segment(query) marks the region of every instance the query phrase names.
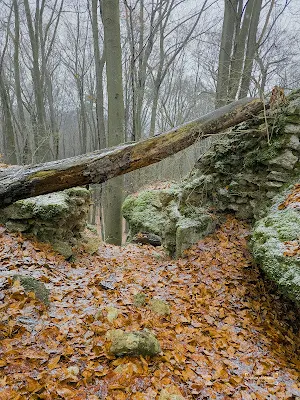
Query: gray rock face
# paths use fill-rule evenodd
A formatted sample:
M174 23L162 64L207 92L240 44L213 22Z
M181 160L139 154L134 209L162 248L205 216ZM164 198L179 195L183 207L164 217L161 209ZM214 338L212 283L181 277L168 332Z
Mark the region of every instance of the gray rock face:
M139 332L125 332L119 329L115 330L112 330L107 333L107 339L111 341L110 352L117 356L140 356L138 355L147 356L154 356L160 353L161 349L158 341L154 335L150 331L146 330Z

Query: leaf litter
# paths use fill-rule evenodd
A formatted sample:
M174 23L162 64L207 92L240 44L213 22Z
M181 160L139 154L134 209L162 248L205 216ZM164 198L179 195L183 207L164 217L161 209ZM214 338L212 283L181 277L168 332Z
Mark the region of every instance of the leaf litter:
M90 400L101 399L132 400L176 399L297 399L300 395L299 372L299 313L276 293L269 282L263 280L260 271L253 263L247 248L248 225L229 216L226 221L217 231L188 250L182 259L172 260L165 256L162 250L144 245L129 245L123 248L103 244L94 257L79 250L74 262L68 262L52 251L52 247L0 230L0 400L43 399L85 399ZM110 354L107 332L112 329L121 329L128 332L147 329L153 332L159 341L162 351L157 357L115 357ZM43 282L50 291L50 307L45 306L33 293L24 291L20 283L12 278L16 274L31 276ZM156 313L150 308L154 298L163 301L171 308L169 313ZM137 305L139 296L144 300Z

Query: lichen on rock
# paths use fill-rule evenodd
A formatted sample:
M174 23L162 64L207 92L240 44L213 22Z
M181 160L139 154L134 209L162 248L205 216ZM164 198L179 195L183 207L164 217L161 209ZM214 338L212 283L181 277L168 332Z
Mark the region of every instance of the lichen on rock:
M274 203L270 208L266 216L257 222L254 227L252 237L250 244L255 259L262 269L271 280L276 283L283 294L295 302L300 306L300 253L289 253L288 248L292 245L299 246L300 218L300 208L292 202L281 210L279 206L294 189L293 184L280 195L274 198Z
M142 331L136 332L125 332L121 329L117 329L108 331L106 336L109 341L111 341L110 352L117 356L140 356L138 355L147 356L154 356L160 353L161 349L158 341L152 332L146 329Z
M76 187L59 192L33 197L18 201L0 211L0 220L6 227L10 231L24 232L36 236L38 240L48 242L53 245L54 249L66 258L72 257L72 247L77 244L79 240L83 238L83 233L86 227L90 201L90 194L88 190L80 187Z
M171 312L169 304L165 301L160 299L151 299L150 302L150 309L154 312L160 315L165 316L169 315Z
M13 276L13 280L15 281L19 281L20 283L23 287L26 293L28 292L32 292L34 293L36 298L38 299L47 306L51 305L50 304L49 296L50 292L46 287L44 283L33 277L20 275L19 276L18 274Z

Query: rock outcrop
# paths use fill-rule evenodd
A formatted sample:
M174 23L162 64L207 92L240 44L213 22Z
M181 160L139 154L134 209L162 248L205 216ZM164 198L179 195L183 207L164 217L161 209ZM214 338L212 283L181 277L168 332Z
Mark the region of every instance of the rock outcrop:
M224 213L235 213L238 217L252 221L258 219L264 215L271 200L283 187L297 177L300 172L300 91L296 91L290 95L288 104L279 109L268 111L266 116L262 113L250 120L237 126L221 135L208 152L202 155L188 177L182 182L178 184L170 184L164 189L157 190L151 189L129 196L123 204L123 215L129 223L131 237L141 232L153 233L161 238L164 246L172 256L180 256L184 250L213 231Z
M131 236L141 232L150 232L161 237L164 246L172 256L181 256L184 250L213 231L225 214L234 213L237 217L256 223L252 240L253 255L269 278L276 282L286 296L300 304L300 249L297 253L300 232L300 218L299 209L300 199L283 209L278 209L278 194L282 201L292 190L290 184L300 181L300 89L288 95L288 102L280 108L270 110L225 132L198 161L188 177L181 183L168 185L160 190L149 189L130 196L125 201L123 207L124 216L129 223Z
M5 225L8 230L14 232L22 232L28 234L32 234L42 241L51 243L56 251L63 255L67 258L72 256L72 246L76 245L78 241L82 239L83 232L87 226L87 217L89 209L90 199L90 193L86 188L76 187L65 191L48 194L17 201L9 206L0 211L0 222Z

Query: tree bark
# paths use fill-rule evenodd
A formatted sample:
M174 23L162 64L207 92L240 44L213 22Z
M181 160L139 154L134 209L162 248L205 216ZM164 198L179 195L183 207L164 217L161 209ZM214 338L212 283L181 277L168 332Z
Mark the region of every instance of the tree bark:
M227 103L228 94L228 90L230 71L230 63L232 52L234 33L237 22L237 11L238 5L237 0L229 1L231 0L225 0L224 9L224 14L222 31L221 44L219 55L218 72L217 86L216 93L216 108L219 108Z
M25 198L62 190L72 187L95 183L102 183L112 178L149 165L157 162L188 147L201 138L210 135L215 134L252 117L263 109L263 102L258 99L245 98L232 103L189 123L183 125L170 131L136 143L125 144L108 149L66 159L34 165L20 166L12 166L0 170L0 207L4 207L18 200Z
M121 47L120 24L119 0L104 0L101 2L102 10L102 16L104 35L104 47L106 62L107 93L108 105L108 127L107 142L109 147L116 146L125 141L125 131L124 127L125 123L123 94L122 71L122 56ZM122 219L121 208L123 200L123 179L120 177L108 183L105 188L106 196L105 212L104 216L105 228L105 237L107 242L116 245L121 245L122 239Z

